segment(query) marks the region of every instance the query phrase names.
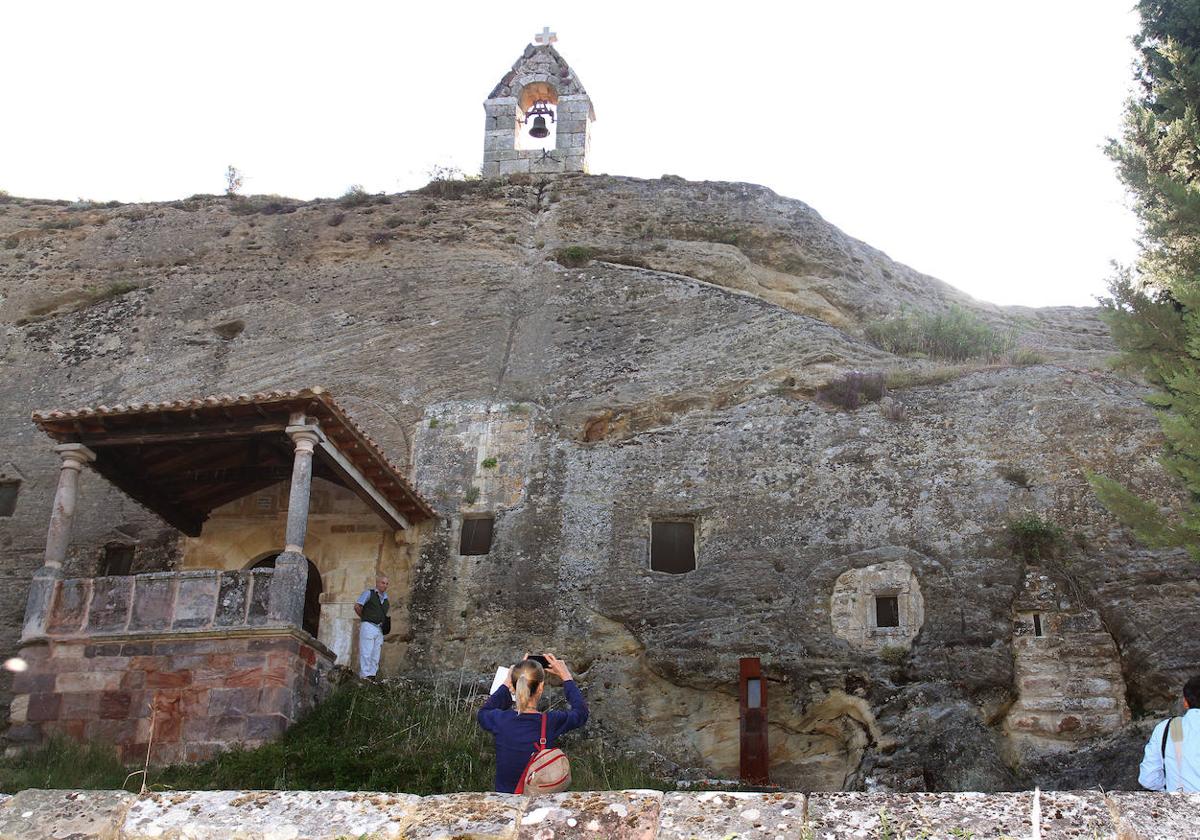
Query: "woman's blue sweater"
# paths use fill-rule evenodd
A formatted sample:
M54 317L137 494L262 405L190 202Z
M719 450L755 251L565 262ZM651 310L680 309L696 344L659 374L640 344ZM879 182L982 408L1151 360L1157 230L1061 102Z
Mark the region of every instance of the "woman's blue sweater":
M514 709L512 696L507 685L503 685L491 695L476 715L480 726L494 735L496 755L495 788L497 792L513 793L530 758L537 749L541 728L542 713L519 713ZM563 682L564 695L570 708L566 711L557 710L546 712L546 728L547 748L555 747L557 736L585 724L589 714L587 704L573 679Z

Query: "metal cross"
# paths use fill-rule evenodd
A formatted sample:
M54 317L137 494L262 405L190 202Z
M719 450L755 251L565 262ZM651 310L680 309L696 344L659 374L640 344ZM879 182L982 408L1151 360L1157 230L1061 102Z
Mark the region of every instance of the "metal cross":
M550 45L558 40L556 33L550 31L549 27L545 26L541 32L535 34L534 43L540 45Z

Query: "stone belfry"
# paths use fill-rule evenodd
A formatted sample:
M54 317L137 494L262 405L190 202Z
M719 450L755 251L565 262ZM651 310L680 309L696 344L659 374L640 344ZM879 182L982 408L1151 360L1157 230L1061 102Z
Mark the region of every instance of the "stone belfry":
M587 172L590 141L590 125L595 116L591 101L578 78L552 45L557 38L547 27L535 36L535 40L496 86L484 104L486 115L482 174L484 178L519 173Z

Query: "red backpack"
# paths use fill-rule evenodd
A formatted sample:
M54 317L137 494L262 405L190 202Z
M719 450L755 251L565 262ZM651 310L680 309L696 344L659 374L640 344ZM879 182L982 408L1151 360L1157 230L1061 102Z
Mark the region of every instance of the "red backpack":
M536 749L523 771L514 792L518 794L536 795L559 792L568 788L571 782L570 762L564 752L558 748L546 749L546 714L542 713L540 739L535 744Z

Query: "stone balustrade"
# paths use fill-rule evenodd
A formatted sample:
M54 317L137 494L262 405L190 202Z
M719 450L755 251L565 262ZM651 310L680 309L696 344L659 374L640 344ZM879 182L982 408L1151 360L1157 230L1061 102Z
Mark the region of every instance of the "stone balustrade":
M289 620L290 609L280 603L293 587L278 585L282 572L268 568L245 571L190 571L54 581L42 632L23 638L20 654L27 667L14 675L8 741L18 744L35 743L56 732L78 740L111 743L126 762L163 763L204 760L236 743L252 747L274 739L322 699L328 685L321 675L334 665L334 653Z
M66 579L58 582L46 623L45 635L51 639L92 638L138 634L176 633L266 626L272 622L270 607L271 583L276 570L264 568L244 571L202 570L143 574L132 576Z
M694 840L848 840L852 838L1013 840L1075 838L1094 840L1135 840L1193 838L1200 823L1200 794L1071 792L955 793L744 793L628 791L565 793L535 798L489 793L469 793L423 797L399 793L224 791L150 793L142 796L113 791L59 791L25 790L0 803L0 840L47 837L193 840L291 838L295 840L346 838L405 838L411 840Z

